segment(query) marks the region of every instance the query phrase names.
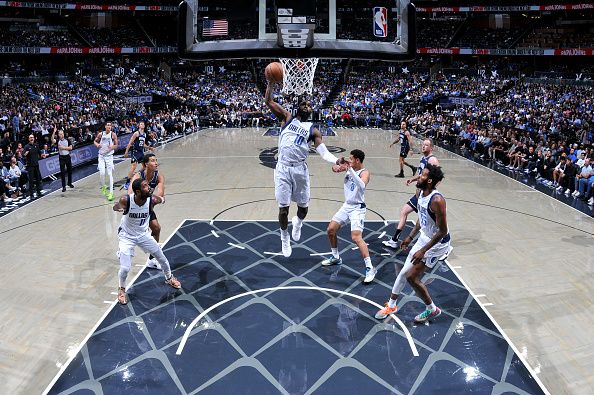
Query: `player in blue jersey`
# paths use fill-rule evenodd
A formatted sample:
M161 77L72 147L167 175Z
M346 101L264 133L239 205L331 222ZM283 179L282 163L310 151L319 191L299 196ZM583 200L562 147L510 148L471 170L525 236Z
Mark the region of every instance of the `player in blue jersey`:
M406 121L402 121L400 131L398 137L395 141L390 144L390 148L397 143L400 143L401 147L399 158L400 173L394 177L404 178L404 171L403 169L404 165L408 166L412 171L414 176L416 168L408 163L405 160L411 151L413 141L410 133L407 128L407 124Z

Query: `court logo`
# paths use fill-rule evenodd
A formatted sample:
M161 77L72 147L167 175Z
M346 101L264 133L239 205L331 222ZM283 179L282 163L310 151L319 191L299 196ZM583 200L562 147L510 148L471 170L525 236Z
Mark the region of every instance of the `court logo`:
M375 37L386 38L388 33L387 18L387 7L373 7L374 20L373 25L374 33Z

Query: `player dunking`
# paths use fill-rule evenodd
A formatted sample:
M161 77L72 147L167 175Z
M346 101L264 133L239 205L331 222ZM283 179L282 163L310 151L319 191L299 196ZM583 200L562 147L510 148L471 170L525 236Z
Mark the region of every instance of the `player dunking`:
M319 130L313 126L311 122L307 122L312 112L311 102L302 100L298 106L295 118L272 98L274 83L269 81L267 87L265 97L266 104L281 123L281 131L278 142L278 161L274 172L275 182L275 196L279 206L279 212L278 216L281 236L282 252L285 257L289 257L292 252L288 230L288 220L289 208L291 201L295 201L298 207L296 216L292 217L292 237L297 242L300 238L302 223L307 214L310 197L310 179L306 160L309 155L310 142L312 141L316 150L323 159L333 164L345 163L345 158L339 159L329 152L322 140L322 136Z
M341 264L342 260L339 255L337 233L341 226L350 222L351 232L351 237L358 247L363 258L366 269L364 283L368 283L374 280L376 270L372 264L367 245L363 239L362 234L364 227L366 209L365 198L365 189L370 179L370 172L362 166L365 156L363 151L356 149L351 152L347 174L344 179L344 191L345 201L339 210L333 217L327 228L327 234L331 245L332 257L321 262L322 266L327 266ZM339 166L335 165L332 170L336 172L341 170Z
M157 158L154 153L147 153L141 158L142 169L132 177L132 182L138 179L148 181L150 189L152 195L161 197L163 199L162 203L165 204L165 183L164 176L159 172L158 168L159 166ZM154 211L152 210L149 225L152 237L159 243L161 227ZM147 262L147 267L152 268L161 269L161 268L157 260L153 255L149 255ZM127 193L133 193L132 189L130 186Z
M405 226L408 215L414 211L417 212L417 194L415 193L404 206L403 205L400 211L400 216L395 233L392 237L391 240L383 241L383 244L392 248L398 248L398 238ZM426 166L429 163L435 166L439 166L439 162L433 154L433 143L431 139L428 138L423 140L421 148L423 156L421 159L416 175L406 180L406 186L418 180L423 170Z
M401 146L399 157L400 174L395 175L395 177L404 178L404 165L408 166L412 171L414 176L416 171L415 167L407 163L405 160L411 150L412 144L412 136L408 130L406 121L402 121L400 130L398 138L390 144L390 147L399 142Z
M100 178L100 184L102 193L111 201L114 199L113 192L113 168L114 170L113 156L114 152L118 145L117 135L112 130L112 122L106 122L104 131L99 132L96 137L94 143L99 150L98 161L98 167ZM109 179L109 189L105 184L105 175L107 171Z
M417 181L417 188L419 188L417 206L419 218L411 233L402 241L401 248L405 250L420 229L421 234L408 255L404 265L395 281L390 298L385 307L376 313L375 318L382 319L396 312L396 304L398 296L403 289L407 281L426 305L425 311L415 317L415 322L424 322L441 314L441 310L435 306L426 286L421 282L421 278L426 268L433 268L441 256L447 252L450 245L450 238L446 216L446 203L444 197L436 190L436 185L443 179L444 175L440 167L428 163Z
M162 197L150 195L149 183L145 180L136 179L132 184L133 193L122 196L113 206L113 211L123 211L123 216L118 231L119 247L117 255L120 261L118 297L119 303L124 304L128 302L125 285L127 276L130 269L135 247L139 246L144 252L153 254L161 265L165 278L166 283L176 289L181 288L181 283L172 275L169 263L161 248L148 231L150 217L154 205L165 201Z

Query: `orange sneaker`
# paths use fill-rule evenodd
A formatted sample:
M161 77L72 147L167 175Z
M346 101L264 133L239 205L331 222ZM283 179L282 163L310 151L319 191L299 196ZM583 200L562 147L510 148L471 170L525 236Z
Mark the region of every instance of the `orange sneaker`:
M397 311L397 307L390 308L388 303L385 303L385 307L377 312L374 317L379 320L383 320L391 314L395 313Z
M165 281L167 284L176 289L180 289L181 288L181 284L172 274L171 277Z
M127 296L125 290L125 288L121 287L118 290L118 302L123 305L127 304L128 302Z

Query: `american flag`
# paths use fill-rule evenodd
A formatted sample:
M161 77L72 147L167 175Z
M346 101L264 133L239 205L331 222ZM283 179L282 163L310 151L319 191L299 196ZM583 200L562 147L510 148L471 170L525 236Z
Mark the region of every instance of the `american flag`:
M219 36L228 35L228 20L203 20L203 31L202 35L205 37L210 36Z

